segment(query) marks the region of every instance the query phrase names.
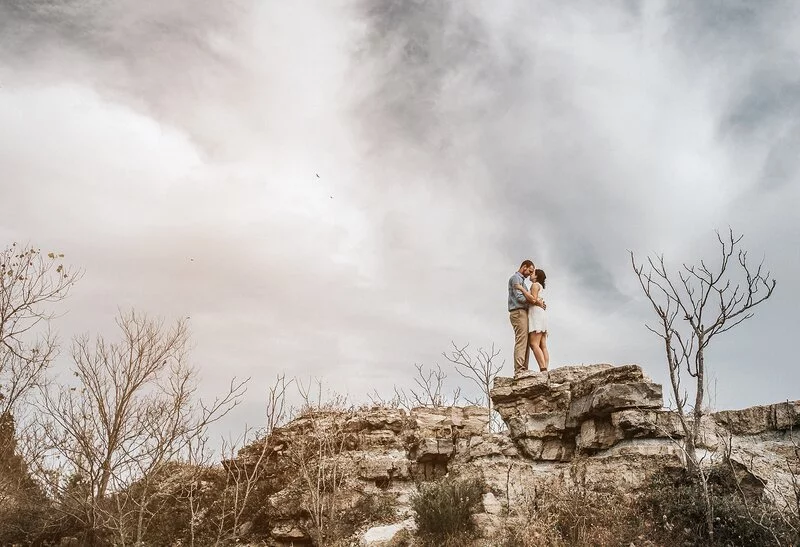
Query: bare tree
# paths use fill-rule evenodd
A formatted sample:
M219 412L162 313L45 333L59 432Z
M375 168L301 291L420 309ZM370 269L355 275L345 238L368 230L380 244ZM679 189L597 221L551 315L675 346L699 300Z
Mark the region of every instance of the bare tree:
M287 418L289 410L286 405L287 390L296 380L286 378L285 374L279 374L273 384L268 388L265 417L265 427L257 432L247 427L239 438L233 441L223 441L223 465L226 473L225 486L220 513L216 526L217 530L216 545L221 544L226 537L238 538L242 517L249 508L250 499L258 484L264 477L270 465L275 463L275 439L273 435L276 429L284 423Z
M203 516L207 509L202 502L203 478L208 471L213 471L211 451L207 449L207 438L199 436L194 438L190 438L186 448L185 463L190 472L183 484L183 488L176 497L178 501L182 501L186 503L189 515L189 547L194 547L197 539L197 531Z
M317 390L315 401L311 384L296 383L303 401L302 411L298 419L302 421L302 434L292 439L287 452L291 464L296 471L304 493L303 508L311 518L311 533L315 545L322 547L335 543L335 527L341 518L342 505L342 487L351 473L347 459L342 456L350 434L346 425L355 412L353 405L348 405L346 397L334 394L324 401L322 397L322 383L318 378L315 382Z
M488 423L491 431L498 431L503 425L503 421L493 410L490 392L495 379L502 369L504 362L496 362L501 350L495 350L494 343L488 351L480 347L474 355L468 351L469 343L461 347L452 342L452 350L448 353L443 351L443 356L454 366L457 373L477 386L480 391L480 398L473 400L467 399L468 403L478 406L486 406L489 419Z
M776 282L763 267L763 262L755 266L748 262L747 252L739 247L742 238L729 229L728 237L724 238L717 232L721 251L719 264L709 265L702 258L697 265L684 264L674 272L668 272L663 255L647 258L646 264L637 264L634 253L630 251L631 265L658 318L656 327L647 325L648 329L663 340L674 402L683 433L688 466L701 477L708 511L706 525L713 540L713 515L706 479L696 453L701 431L701 420L705 412L706 367L705 352L712 340L753 316L753 309L773 294ZM689 394L681 385L684 372L694 379L694 403L689 405ZM731 272L735 267L739 275Z
M390 399L385 399L375 389L369 396L372 403L395 408L400 408L410 411L416 407L425 407L438 408L456 405L461 397L461 387L456 387L448 398L444 386L447 375L438 363L435 369L421 364L415 364L416 374L413 379L415 387L406 388L394 386L394 394Z
M47 370L58 352L57 338L51 329L51 321L55 316L54 307L68 296L69 290L81 275L63 264L64 254L49 253L45 255L33 246L13 244L0 250L0 431L0 458L4 472L0 473L0 513L7 507L23 508L26 500L36 498L37 505L42 505L42 499L29 493L39 488L31 479L30 469L39 467L43 450L40 432L30 424L36 414L29 412L32 394L47 382ZM8 524L8 515L4 514L3 519Z
M63 254L49 253L43 256L42 251L31 246L19 246L15 243L0 252L0 413L13 412L25 397L42 383L44 373L57 353L57 341L50 329L50 322L54 315L51 306L64 300L81 274L63 265Z
M728 433L727 438L723 439L723 460L727 465L736 486L737 492L744 508L745 514L751 524L765 532L769 533L775 545L779 547L783 544L775 525L780 524L791 532L795 539L798 537L798 514L793 507L779 504L777 499L755 499L756 503L752 503L751 498L746 492L737 476L737 470L733 456L733 434ZM779 490L767 498L775 496L786 501L783 493ZM787 458L786 462L792 474L791 459ZM753 467L754 456L750 457L749 468ZM777 516L779 523L769 517L773 515ZM790 440L794 444L792 439L790 429ZM795 487L795 497L798 489Z
M149 503L154 493L154 479L165 465L188 449L191 440L204 436L208 425L219 419L237 405L247 382L232 380L227 392L207 406L197 398L196 370L185 362L188 333L186 321L180 320L168 328L161 322L133 312L120 314L117 323L123 334L122 342L109 343L99 335L93 344L87 336L76 339L73 348L75 385L50 389L45 393L43 406L47 419L45 430L54 456L67 465L62 471L75 478L84 488L68 489L62 473L58 481L62 504L87 529L87 543L93 543L98 532L113 530L120 544L140 544L154 510Z

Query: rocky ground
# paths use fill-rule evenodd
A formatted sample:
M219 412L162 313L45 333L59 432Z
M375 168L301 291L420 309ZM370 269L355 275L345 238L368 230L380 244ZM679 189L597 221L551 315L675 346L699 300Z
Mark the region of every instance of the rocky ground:
M364 496L383 500L385 525L356 528L361 545L387 545L396 534L415 525L409 501L419 481L433 480L449 473L464 477L480 477L486 483L482 512L473 517L484 537L494 534L507 507L523 502L531 493L555 483L579 485L592 490L637 491L653 473L666 467L681 467L681 426L675 414L663 408L662 387L652 382L637 365L599 365L567 366L544 373L531 373L515 379L497 378L491 393L493 404L507 426L505 433L489 433L486 407L417 408L409 412L400 409L378 408L342 413L334 411L307 414L278 430L268 442L277 462L284 460L286 470L308 437L334 439L327 445L341 480L333 485L343 505L355 507ZM777 499L792 494L792 476L785 462L793 453L792 428L800 426L800 400L776 404L707 414L703 422L701 449L704 463L711 465L727 452L744 484ZM297 545L312 541L308 534L309 508L313 503L296 480L291 480L268 500L273 514L278 516L270 533L275 545ZM238 464L245 465L262 452L258 444L241 451Z

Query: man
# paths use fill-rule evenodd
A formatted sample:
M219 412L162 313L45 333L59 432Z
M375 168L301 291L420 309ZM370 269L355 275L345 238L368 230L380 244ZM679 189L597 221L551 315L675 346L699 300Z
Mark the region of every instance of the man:
M515 337L514 358L514 377L528 370L528 310L529 304L521 290L516 286L524 286L524 281L536 270L532 260L524 260L520 266L519 270L512 275L508 283L508 308L510 316L510 321L513 328ZM537 302L533 305L544 307L544 302Z

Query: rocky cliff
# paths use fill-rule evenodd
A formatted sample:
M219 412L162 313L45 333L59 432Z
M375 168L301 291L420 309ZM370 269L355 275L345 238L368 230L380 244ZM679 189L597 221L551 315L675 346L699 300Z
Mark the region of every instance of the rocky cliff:
M508 427L509 436L520 450L523 459L531 464L551 462L554 469L570 470L572 479L593 487L613 487L638 488L660 466L682 465L684 455L680 446L683 433L677 414L663 408L662 387L649 379L637 365L591 365L578 367L564 367L544 374L532 373L515 379L497 378L492 391L492 401ZM800 400L771 405L709 413L703 419L700 438L701 458L710 465L721 460L725 452L769 492L789 491L792 478L785 463L793 454L792 429L800 426Z
M516 378L496 378L490 398L509 429L502 433L489 433L487 409L480 407L418 408L409 412L391 408L375 408L349 412L321 412L308 414L277 430L268 441L275 467L286 471L268 500L275 523L270 531L275 542L302 542L308 540L304 524L309 518L307 493L289 471L295 469L309 439L324 439L343 481L338 485L345 506L355 507L366 495L388 500L398 527L410 526L410 497L417 481L431 480L449 473L480 477L486 482L485 513L476 519L489 530L502 508L557 480L593 489L639 489L656 470L682 465L681 426L675 414L663 408L662 387L652 382L637 365L601 365L567 366L544 373L532 373ZM703 461L709 465L728 453L739 474L751 488L762 490L771 496L790 495L792 476L787 465L793 455L792 429L800 426L800 400L778 404L709 414L704 418L701 444ZM245 465L261 452L257 444L240 453L240 465ZM319 441L311 447L322 453Z

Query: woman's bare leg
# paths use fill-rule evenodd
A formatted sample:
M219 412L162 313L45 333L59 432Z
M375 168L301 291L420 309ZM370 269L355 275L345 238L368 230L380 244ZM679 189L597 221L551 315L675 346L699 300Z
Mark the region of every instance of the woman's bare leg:
M547 334L546 332L542 334L539 346L543 354L545 366L544 370L547 370L549 367L549 359L550 361L549 352L547 346Z
M542 334L541 332L533 332L529 334L530 346L533 352L540 370L541 371L546 370L545 358L540 346L541 342Z

